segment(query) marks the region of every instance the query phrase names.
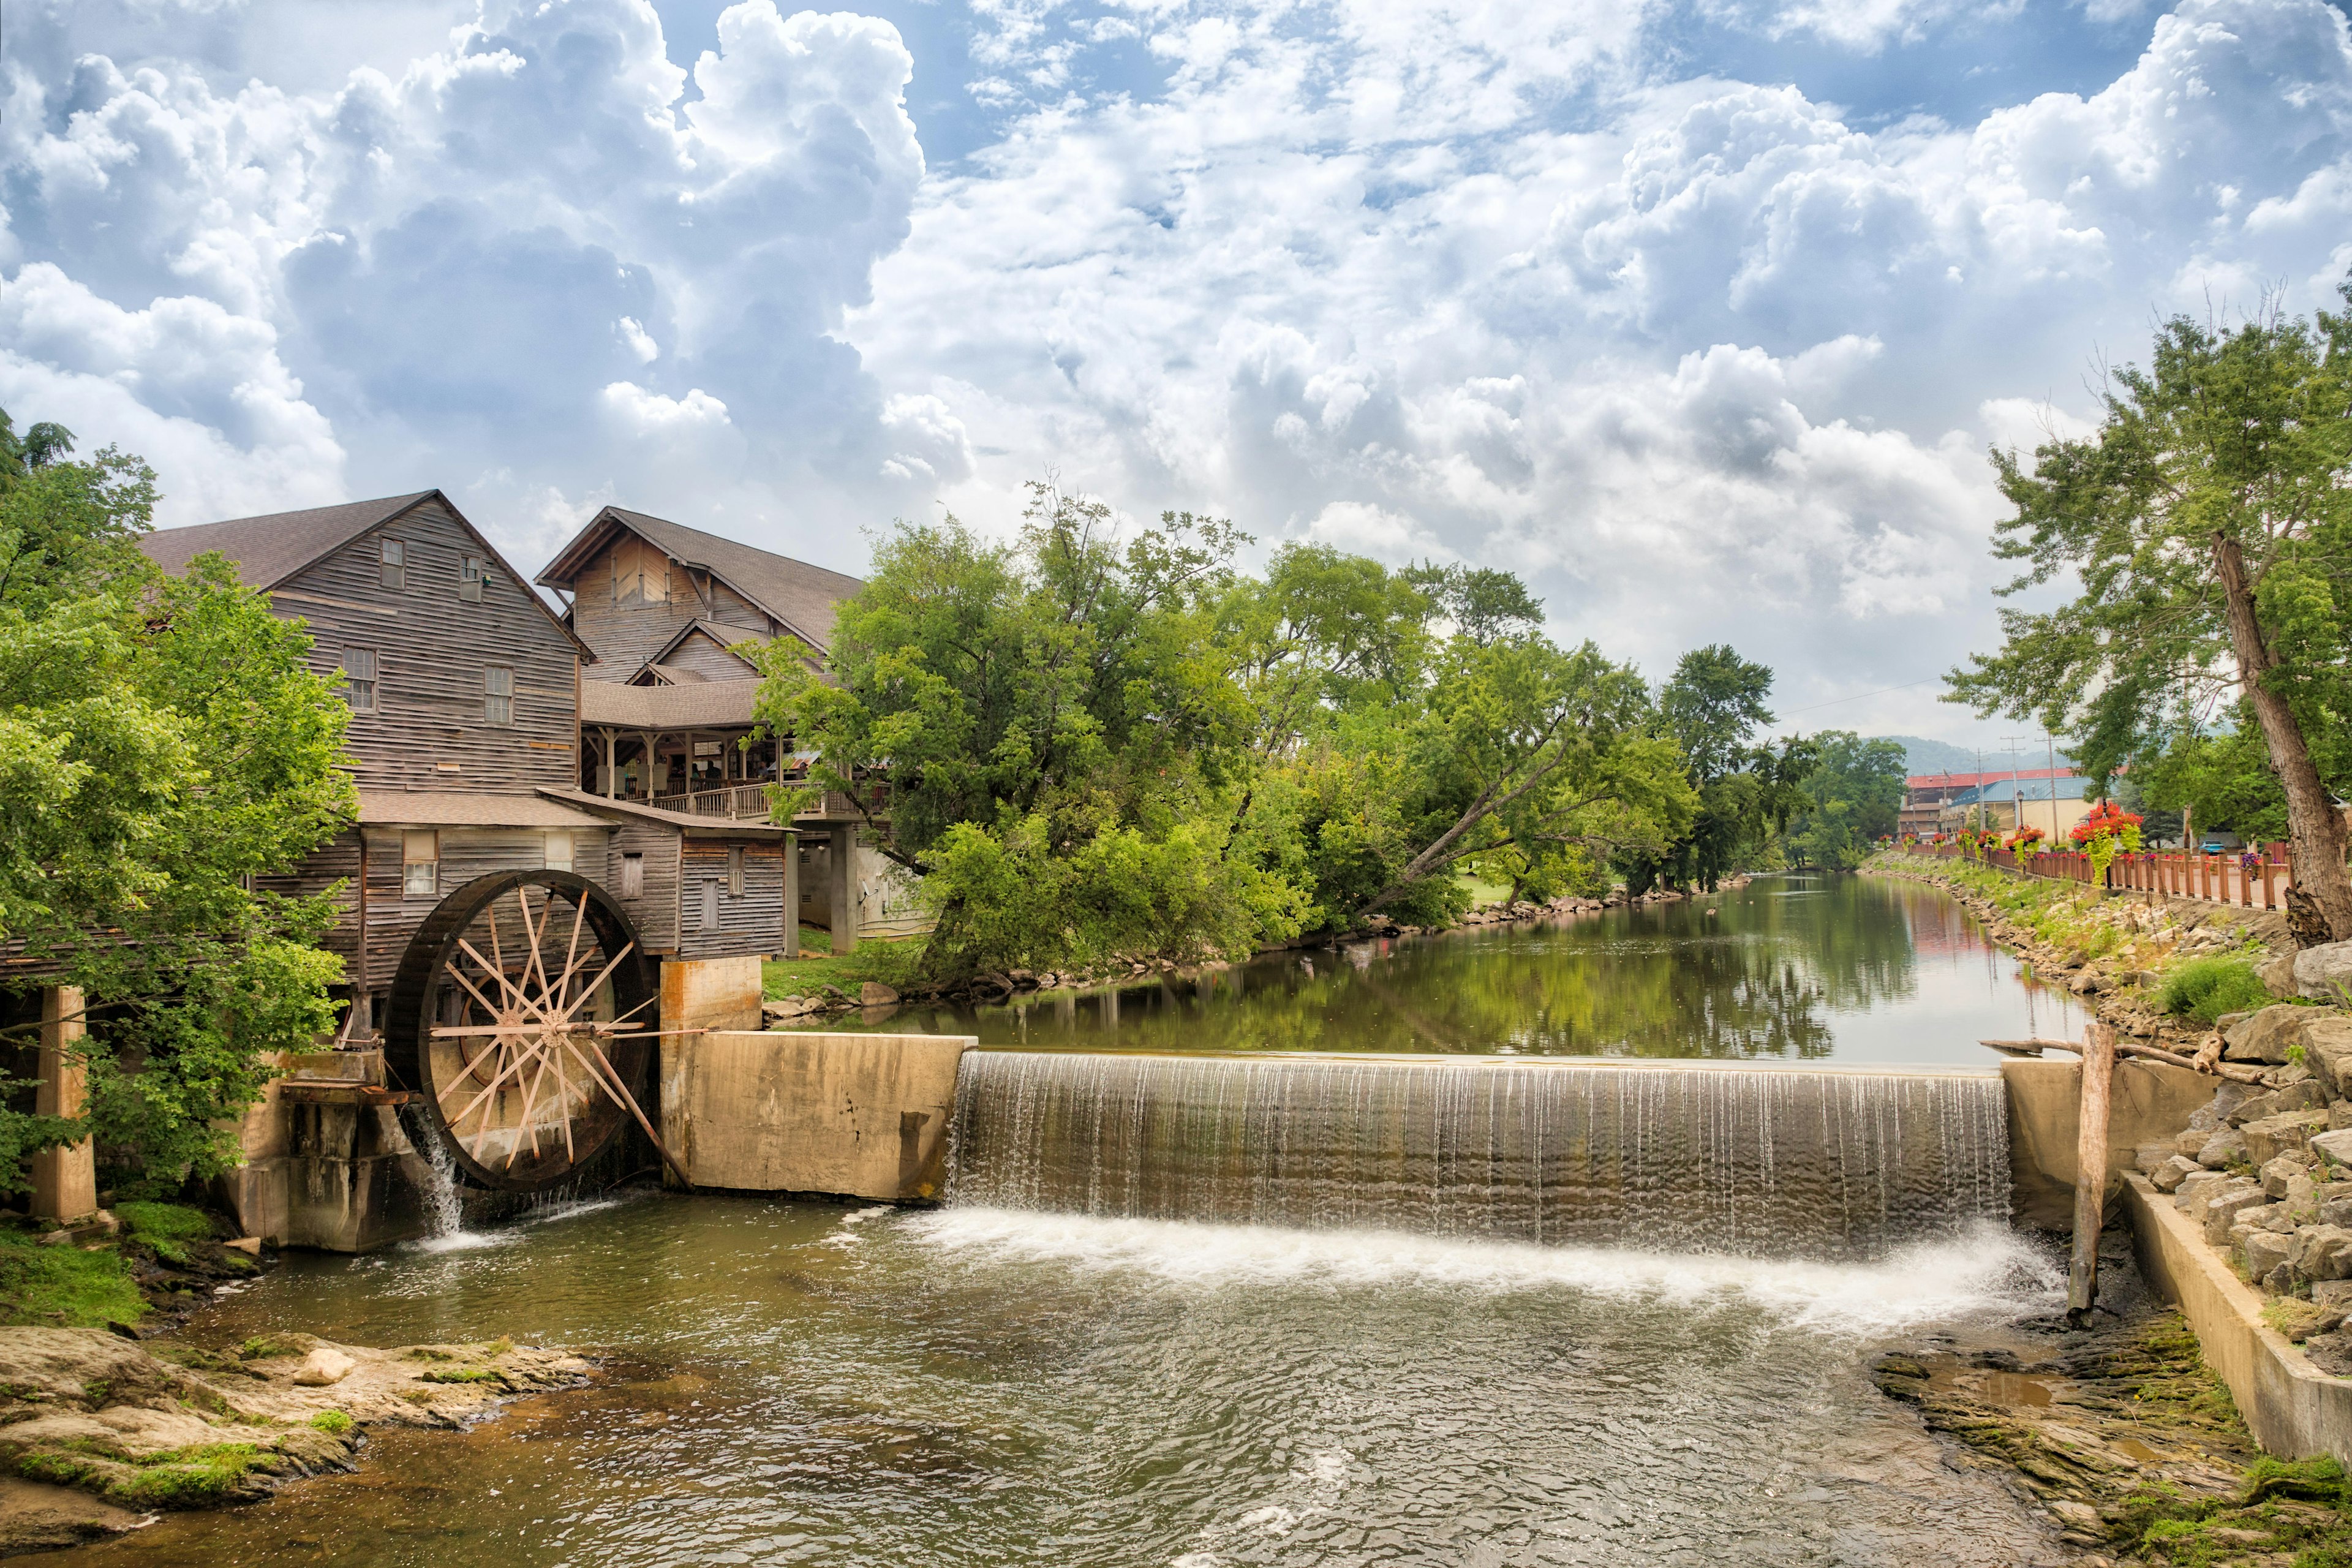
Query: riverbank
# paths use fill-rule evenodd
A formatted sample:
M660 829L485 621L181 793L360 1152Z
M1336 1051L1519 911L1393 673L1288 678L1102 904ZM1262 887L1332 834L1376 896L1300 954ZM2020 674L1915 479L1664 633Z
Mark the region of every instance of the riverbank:
M953 985L927 982L920 973L923 937L862 942L854 952L838 958L831 955L825 932L803 931L803 957L767 962L762 966L764 1015L772 1024L920 1002L1000 1003L1018 994L1087 990L1160 975L1180 979L1226 971L1250 960L1180 963L1165 958L1133 958L1065 971L1034 972L1021 968L989 973ZM1378 918L1347 933L1325 933L1259 950L1251 960L1286 952L1326 951L1356 942L1524 924L1620 908L1668 904L1705 899L1707 893L1659 889L1633 899L1622 887L1599 899L1564 896L1545 901L1507 900L1472 909L1448 926L1420 926ZM1750 874L1725 878L1718 891L1748 886Z
M1947 1337L1878 1357L1871 1370L1882 1393L1916 1409L1928 1430L1948 1442L1956 1467L1998 1476L2021 1500L2047 1512L2081 1568L2175 1564L2211 1568L2333 1568L2352 1560L2352 1504L2344 1471L2333 1458L2286 1463L2263 1456L2179 1313L2157 1300L2137 1275L2122 1236L2111 1232L2102 1258L2104 1311L2093 1330L2074 1331L2054 1318L1975 1338Z
M568 1352L493 1342L406 1346L386 1350L336 1344L305 1334L274 1333L248 1341L232 1352L213 1352L173 1341L136 1342L109 1329L0 1327L0 1555L67 1547L138 1529L162 1511L207 1509L257 1500L289 1481L352 1468L364 1431L376 1426L461 1428L522 1394L583 1384L592 1376L591 1363Z

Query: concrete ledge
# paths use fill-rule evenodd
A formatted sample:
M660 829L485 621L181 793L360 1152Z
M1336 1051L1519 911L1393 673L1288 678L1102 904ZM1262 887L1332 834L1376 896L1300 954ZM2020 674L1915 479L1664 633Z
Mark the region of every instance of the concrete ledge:
M2013 1220L2031 1228L2071 1234L2077 1158L2081 1064L2070 1057L2004 1059L2000 1068L2007 1092ZM2112 1203L2141 1142L2175 1137L2193 1111L2211 1100L2220 1080L2186 1068L2127 1058L2116 1063L2110 1093L2107 1197Z
M667 1041L662 1055L661 1118L663 1140L695 1185L756 1192L836 1194L896 1203L936 1199L944 1182L948 1125L953 1112L959 1058L977 1039L928 1035L714 1031Z
M2126 1177L2125 1193L2139 1266L2149 1281L2179 1306L2199 1340L2205 1357L2226 1384L2249 1427L2265 1450L2278 1457L2298 1458L2326 1453L2352 1464L2352 1382L2320 1372L2303 1352L2261 1321L2261 1296L2233 1272L2167 1195L2158 1193L2144 1176L2135 1173Z

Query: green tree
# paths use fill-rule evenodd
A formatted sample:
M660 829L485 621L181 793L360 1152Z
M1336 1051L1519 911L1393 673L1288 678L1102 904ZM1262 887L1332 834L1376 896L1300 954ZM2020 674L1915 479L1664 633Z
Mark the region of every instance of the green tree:
M251 1101L268 1073L262 1053L300 1047L332 1025L326 987L341 978L339 962L313 945L331 914L327 898L281 898L255 881L288 870L355 814L355 792L337 763L346 711L328 682L307 668L308 634L274 616L218 556L200 557L183 579L164 578L138 550L155 500L152 471L110 447L84 464L46 457L0 491L0 939L16 947L26 971L82 987L89 1000L91 1116L69 1127L0 1113L0 1140L18 1154L91 1132L129 1168L121 1191L165 1191L235 1159L235 1138L220 1125ZM0 1183L22 1183L12 1163Z
M1766 702L1774 678L1769 668L1743 658L1728 645L1712 645L1685 653L1656 697L1657 724L1681 752L1696 805L1684 829L1663 845L1619 857L1629 890L1637 895L1658 884L1713 891L1724 875L1770 858L1769 843L1806 800L1800 786L1815 765L1811 742L1793 738L1776 747L1754 743L1755 731L1773 721Z
M2352 878L2346 873L2344 836L2311 737L2341 732L2352 716L2352 316L2321 311L2310 321L2271 311L2231 330L2177 317L2158 330L2150 366L2115 372L2095 434L2039 446L2030 466L2012 451L1992 453L2001 489L2016 513L1998 525L1997 556L2023 564L2004 595L2067 582L2080 590L2050 611L2003 608L2004 647L1950 675L1948 700L2042 721L2070 735L2086 773L2102 781L2128 757L2152 758L2206 731L2216 707L2242 702L2279 788L2294 878L2290 914L2305 941L2352 938Z
M1808 802L1790 822L1787 837L1788 855L1793 864L1844 870L1859 865L1878 838L1894 833L1905 795L1906 752L1901 742L1864 738L1849 731L1823 731L1811 739L1818 756L1813 769L1800 786Z
M5 409L0 411L0 494L26 476L28 471L61 460L71 453L75 442L71 431L53 422L34 423L20 438L15 432L13 421Z

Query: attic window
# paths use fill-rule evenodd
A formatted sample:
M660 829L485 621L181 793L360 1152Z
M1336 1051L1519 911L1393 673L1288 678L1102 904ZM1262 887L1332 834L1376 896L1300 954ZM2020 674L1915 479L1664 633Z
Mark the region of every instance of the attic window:
M464 602L479 603L483 595L483 563L481 558L470 555L463 555L460 563L459 598Z
M404 830L402 835L403 858L403 889L404 898L432 898L437 893L438 848L436 829Z
M381 584L383 587L395 591L404 591L404 542L396 539L385 538L379 541Z

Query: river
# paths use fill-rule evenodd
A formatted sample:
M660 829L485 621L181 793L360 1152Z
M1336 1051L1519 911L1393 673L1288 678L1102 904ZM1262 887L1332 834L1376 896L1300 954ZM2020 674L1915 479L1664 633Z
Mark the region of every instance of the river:
M1809 1260L1770 1243L1680 1251L1636 1218L1607 1244L1548 1245L1421 1231L1236 1224L959 1202L930 1212L640 1192L361 1259L304 1255L198 1316L191 1333L214 1344L287 1327L373 1345L499 1336L603 1349L610 1375L597 1387L531 1399L473 1433L376 1436L358 1474L310 1482L247 1510L174 1517L121 1541L63 1555L67 1563L341 1565L1084 1564L1104 1568L1519 1563L2002 1564L2055 1559L2055 1539L1990 1474L1960 1468L1865 1375L1870 1354L1904 1336L1982 1332L2054 1307L2063 1274L2045 1250L1979 1215L1946 1217L1864 1258ZM1669 907L1306 956L1288 954L1224 973L1209 991L1173 986L961 1016L987 1042L1026 1045L1705 1056L1848 1066L1865 1061L1984 1066L1975 1037L2069 1026L2066 1003L2029 986L1940 894L1853 878L1764 879L1705 908Z

